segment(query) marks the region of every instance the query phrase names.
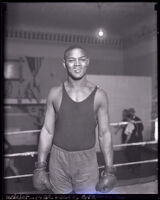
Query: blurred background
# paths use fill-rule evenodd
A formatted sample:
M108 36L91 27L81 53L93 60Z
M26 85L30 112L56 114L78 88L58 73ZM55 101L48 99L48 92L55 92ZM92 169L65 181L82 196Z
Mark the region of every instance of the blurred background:
M111 123L122 121L122 114L123 110L131 107L135 108L136 113L141 119L144 126L143 137L144 141L151 141L155 139L155 129L154 120L158 117L157 112L157 13L154 2L147 3L147 2L130 3L124 2L116 3L99 2L89 3L81 2L77 3L71 2L69 3L6 3L5 18L5 59L4 66L5 88L5 131L4 135L11 146L10 153L33 151L37 151L38 137L38 133L6 134L9 132L31 130L40 130L43 124L45 110L46 97L51 87L58 85L66 79L66 72L62 65L62 60L64 51L69 45L77 44L85 48L89 54L90 60L90 66L88 70L88 79L96 83L105 89L108 95L109 101L109 111ZM32 185L31 178L26 178L25 181L14 179L5 181L6 189L6 193L30 192L34 190ZM35 157L15 157L15 165L18 170L18 174L33 173ZM155 162L150 164L144 164L141 175L143 179L147 177L151 179L156 179L157 175L157 166ZM143 149L143 160L157 157L157 150L156 145L146 145ZM137 178L137 177L125 172L125 169L119 168L118 177L122 182ZM123 148L115 148L115 163L120 163L125 160L123 153ZM121 144L121 131L115 135L117 128L112 126L113 144ZM96 145L99 163L103 165L103 158L100 153L98 141ZM14 175L13 170L6 170L5 175Z

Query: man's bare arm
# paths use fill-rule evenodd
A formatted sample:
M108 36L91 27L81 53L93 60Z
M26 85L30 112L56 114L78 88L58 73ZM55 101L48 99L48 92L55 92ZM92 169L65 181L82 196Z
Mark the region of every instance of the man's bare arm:
M54 133L55 121L55 111L53 105L53 88L48 95L47 104L47 108L45 117L44 124L41 131L40 136L39 144L38 149L38 162L46 162L47 157L50 150Z
M100 147L104 157L105 163L105 170L102 171L100 178L96 186L96 190L99 192L103 193L107 193L111 191L114 187L116 184L117 179L116 178L115 173L115 169L113 166L113 152L112 139L110 130L109 125L108 106L108 101L107 96L104 91L99 89L97 92L97 101L99 105L98 107L97 114L98 125L99 139Z
M98 135L100 147L103 154L106 166L111 167L113 166L113 153L112 138L109 126L108 106L108 99L106 94L103 90L99 89L98 91L98 95L97 100L98 98L99 105L97 113L98 123Z

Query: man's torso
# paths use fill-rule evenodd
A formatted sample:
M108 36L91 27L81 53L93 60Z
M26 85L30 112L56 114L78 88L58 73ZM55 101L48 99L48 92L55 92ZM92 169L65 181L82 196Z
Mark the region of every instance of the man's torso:
M96 86L95 85L91 83L91 84L81 90L77 91L74 91L74 89L71 89L65 86L65 88L68 94L73 101L78 102L84 101L92 92ZM56 113L57 114L61 105L63 93L63 84L62 84L56 88L55 94L52 103L53 101L53 106ZM97 92L95 95L94 108L95 116L99 106L99 102Z
M56 92L57 92L53 101L53 106L55 110L56 114L55 127L55 131L53 141L54 144L58 146L67 150L73 151L92 148L95 143L95 128L97 123L96 120L96 116L99 104L98 97L96 90L96 86L89 82L85 87L77 88L71 88L65 83L58 87Z

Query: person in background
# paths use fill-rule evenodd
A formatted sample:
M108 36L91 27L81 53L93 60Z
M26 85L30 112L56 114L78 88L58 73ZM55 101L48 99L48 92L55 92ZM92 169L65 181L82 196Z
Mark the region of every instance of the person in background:
M144 126L142 121L141 118L138 117L135 113L136 113L134 108L129 108L128 111L129 112L131 116L133 121L134 121L136 128L137 143L138 142L142 142L143 140L143 134Z
M141 119L135 115L135 111L133 108L129 108L131 109L128 109L127 119L128 123L124 130L124 134L126 135L125 141L123 142L128 143L132 143L141 142L143 141L143 137L142 132L144 128L143 124ZM128 162L133 162L140 161L141 159L141 157L142 149L140 145L134 145L132 146L127 146L125 149L125 154ZM140 164L133 164L135 165L130 165L128 166L130 171L133 173L138 174L140 171Z
M122 130L122 135L121 136L122 140L122 144L125 143L126 139L126 137L127 137L125 133L124 134L127 124L125 124L121 126ZM125 109L123 111L122 117L123 116L122 122L127 122L128 120L128 111L129 110Z
M128 124L120 124L119 126L118 124L118 128L116 125L116 129L115 134L116 134L121 130L122 130L121 139L122 144L125 143L126 137L127 137L125 133L124 132L127 125ZM124 109L122 113L122 122L127 122L128 110L126 109Z

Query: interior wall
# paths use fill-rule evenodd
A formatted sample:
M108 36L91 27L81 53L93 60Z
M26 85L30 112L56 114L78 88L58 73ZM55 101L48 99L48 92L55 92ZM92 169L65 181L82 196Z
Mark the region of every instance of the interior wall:
M157 97L158 89L157 80L158 82L157 73L157 61L158 57L157 46L157 20L156 18L152 19L146 21L142 23L140 23L135 27L133 27L127 34L131 36L129 37L133 40L132 45L128 45L124 50L124 74L126 74L132 76L146 76L151 77L151 86L152 90L151 97L152 97L151 106L152 107L151 112L150 119L154 120L159 117L158 116L158 101ZM151 140L154 139L154 123L152 123L151 136Z
M91 60L91 64L88 70L88 75L111 75L117 76L117 81L120 75L130 76L131 81L134 76L144 77L145 76L152 77L152 90L155 83L156 83L157 67L157 51L156 40L152 38L147 38L131 45L123 49L96 46L88 45L83 45L89 53L89 56ZM26 56L33 56L31 57L41 56L45 59L42 61L42 65L36 79L40 85L41 93L41 98L46 98L47 95L51 87L60 84L60 82L64 80L66 76L65 71L62 65L63 51L71 44L59 43L53 43L49 42L25 40L17 39L6 39L5 44L5 51L6 59L16 59L23 58L23 75L24 81L20 85L22 92L22 96L25 97L23 93L27 84L27 83L31 81L31 73L29 69L28 64L26 60ZM31 117L26 115L27 111L23 111L19 108L17 116L13 117L13 112L6 114L6 122L8 131L21 130L29 130L36 129L33 121ZM119 104L119 110L113 112L117 114L110 113L115 116L111 119L117 121L121 120L121 113L122 109L123 101L121 101L121 105ZM17 98L18 83L14 82L13 87L12 97ZM19 140L11 138L11 142L15 145L16 144L26 144L26 139L20 139L20 143L16 142ZM115 135L114 140L115 144L120 142L120 138ZM28 139L28 144L32 144L36 142L36 140ZM121 96L121 88L117 93L117 95ZM144 90L142 90L141 97L145 100L144 96L143 94ZM148 134L150 130L148 128L147 139L150 138ZM139 27L135 27L135 31L139 30ZM144 113L140 113L140 116L144 117ZM151 110L146 106L147 112ZM138 102L136 99L136 108ZM126 101L124 105L128 105ZM134 91L133 87L131 91ZM31 105L34 107L36 105Z
M13 82L13 87L12 91L11 98L17 98L18 90L20 86L21 90L21 94L23 98L27 98L24 93L26 87L28 83L32 80L31 76L32 76L25 56L39 57L43 57L42 65L36 78L37 84L39 84L41 93L40 94L41 98L46 98L51 87L58 85L65 80L66 76L66 72L62 64L63 53L66 48L72 44L63 44L42 42L30 41L17 40L8 39L6 42L6 59L16 59L23 58L22 69L22 74L24 81L20 84L17 82ZM88 70L88 74L123 74L123 53L122 49L110 48L106 48L102 47L85 45L85 48L89 54L90 60L90 66ZM11 106L12 108L8 109L6 113L5 121L6 125L6 131L25 130L34 130L38 128L35 125L32 117L27 115L27 109L23 109L29 105L15 105ZM30 145L37 144L37 142L35 134L24 134L16 136L8 136L9 141L14 145ZM13 111L13 107L18 107ZM32 107L36 107L36 105L32 105Z
M50 88L56 85L60 84L60 82L64 80L66 76L66 72L63 67L62 62L64 50L72 44L65 45L67 44L62 44L39 42L27 41L13 40L6 40L6 59L16 59L23 58L22 69L23 78L24 80L22 84L21 83L22 96L25 89L26 85L31 79L31 75L26 58L26 56L37 57L41 56L45 59L42 60L42 65L37 76L37 81L40 85L41 89L41 98L45 98L48 93ZM89 75L90 74L123 74L123 53L122 49L118 49L99 47L86 46L83 47L87 50L90 58L90 66L88 70ZM18 83L15 82L13 87L14 87L12 96L16 98L18 87Z
M153 17L145 21L141 22L135 26L131 29L127 31L125 37L124 35L124 39L130 38L132 41L130 45L126 46L123 51L124 55L124 73L130 75L143 76L143 75L152 77L152 83L156 82L155 81L155 78L154 78L157 73L157 29L156 31L157 26L157 22L156 15L153 19Z
M149 38L149 39L144 41L140 41L139 43L132 45L134 46L129 47L124 50L124 70L125 74L131 75L142 76L140 75L153 76L156 72L157 74L157 40L155 39Z

